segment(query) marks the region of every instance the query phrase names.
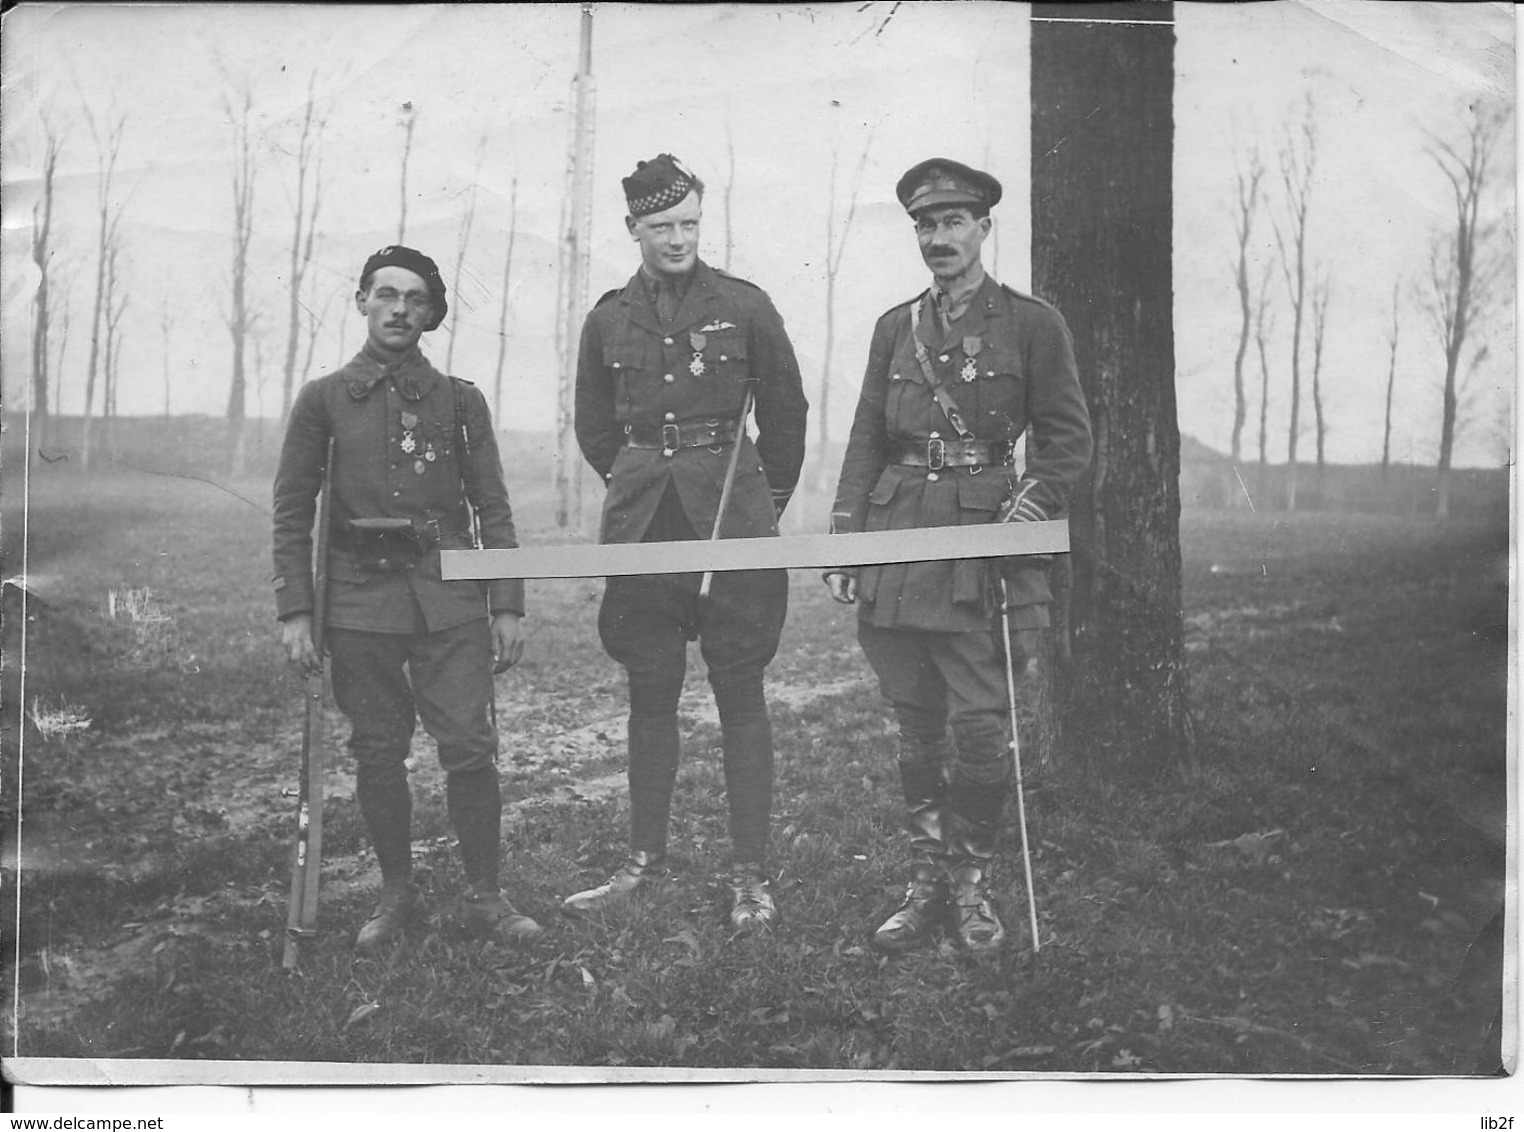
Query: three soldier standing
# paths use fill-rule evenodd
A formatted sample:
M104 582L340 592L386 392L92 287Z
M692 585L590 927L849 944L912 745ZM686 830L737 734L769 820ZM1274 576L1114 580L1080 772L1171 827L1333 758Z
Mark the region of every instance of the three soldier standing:
M486 547L514 547L513 524L486 405L474 388L436 373L417 350L418 337L444 317L444 287L432 262L407 248L387 248L367 263L357 301L371 328L366 348L345 368L304 388L294 409L276 485L276 592L289 655L304 667L319 663L311 644L310 532L325 440L334 437L336 520L401 519L423 538L423 554L395 571L378 570L362 523L336 541L330 640L336 698L352 724L360 802L384 874L381 901L356 942L364 948L396 939L417 898L409 877L406 757L415 711L438 742L468 881L467 922L505 939L531 939L540 929L496 891L500 804L489 715L492 652L503 667L519 659L523 583L491 582L485 607L478 584L439 582L438 546L470 546L468 501L477 510ZM666 153L625 177L626 225L642 256L636 275L598 301L581 332L574 427L584 456L607 486L600 533L604 543L698 540L774 535L802 467L807 406L793 349L768 295L697 258L704 184ZM936 158L908 170L895 191L913 221L933 287L878 319L832 511L835 533L1057 518L1090 458L1091 436L1068 329L1053 307L997 284L979 256L1002 188L990 174ZM873 936L876 947L894 952L921 944L945 923L969 951L992 952L1005 935L990 898L991 867L1012 771L1003 660L992 626L995 582L1003 577L1018 630L1047 625L1048 584L1042 567L1019 557L991 568L982 560L905 563L826 572L832 597L859 606L859 641L899 722L898 766L914 853L905 898ZM667 877L667 838L680 746L677 715L689 640L698 639L720 716L731 841L728 919L737 930L771 926L780 918L766 868L773 781L772 733L762 685L788 610L786 570L720 572L704 602L696 574L609 578L598 618L601 642L628 675L629 854L606 882L567 898L562 910L583 915L650 890ZM1024 469L1015 463L1021 436L1028 436Z

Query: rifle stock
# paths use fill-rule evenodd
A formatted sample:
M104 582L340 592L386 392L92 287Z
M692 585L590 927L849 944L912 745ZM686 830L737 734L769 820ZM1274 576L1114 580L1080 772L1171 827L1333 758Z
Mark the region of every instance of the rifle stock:
M291 888L288 901L287 932L282 960L283 969L297 967L300 941L316 936L322 845L323 778L322 735L325 672L322 667L305 678L305 714L302 738L297 823L292 856ZM330 437L317 509L314 572L313 644L322 666L323 662L326 617L331 490L334 444Z

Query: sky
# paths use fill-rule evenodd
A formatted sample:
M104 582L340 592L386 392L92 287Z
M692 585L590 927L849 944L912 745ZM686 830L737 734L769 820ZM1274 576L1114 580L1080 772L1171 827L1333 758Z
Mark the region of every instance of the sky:
M476 213L453 301L462 317L424 339L433 360L493 392L505 258L514 233L500 427L544 431L554 427L559 236L567 178L570 82L576 65L579 12L575 6L21 6L6 14L0 123L0 367L8 407L26 404L34 272L27 257L45 120L63 136L55 218L56 292L67 291L70 328L59 373L62 412L83 410L93 270L97 154L86 111L100 124L126 114L113 203L121 205L126 312L119 412L223 414L232 372L225 299L230 280L232 131L226 99L246 83L253 96L257 178L251 292L261 316L248 412L279 414L295 139L311 82L325 118L320 236L304 302L322 318L312 376L335 367L359 347L364 325L351 300L359 264L398 235L405 104L415 113L405 241L433 255L453 286L462 225L473 196ZM838 440L847 432L875 317L927 285L911 228L892 191L902 171L927 156L946 156L988 169L1006 186L984 261L1002 282L1029 290L1029 9L1020 4L594 5L596 110L590 300L626 281L638 260L625 229L621 178L641 159L672 151L708 183L701 254L724 266L728 186L733 271L765 288L783 315L804 369L807 392ZM1392 457L1430 463L1436 452L1442 354L1418 296L1433 233L1449 212L1448 187L1425 149L1427 130L1448 137L1477 97L1514 101L1514 14L1508 6L1293 1L1250 5L1176 4L1175 325L1181 430L1221 450L1228 449L1238 312L1231 265L1234 155L1258 141L1273 164L1285 125L1311 96L1321 141L1309 246L1334 287L1324 368L1333 462L1379 460L1393 278L1403 279ZM1456 462L1495 465L1506 459L1515 364L1511 300L1483 328L1489 352L1473 374ZM1283 289L1271 347L1271 460L1284 458L1291 339ZM856 186L857 204L838 272L832 372L824 374L827 239L834 167L837 231ZM1513 136L1501 157L1508 174L1490 204L1513 241ZM1274 256L1263 209L1255 258Z

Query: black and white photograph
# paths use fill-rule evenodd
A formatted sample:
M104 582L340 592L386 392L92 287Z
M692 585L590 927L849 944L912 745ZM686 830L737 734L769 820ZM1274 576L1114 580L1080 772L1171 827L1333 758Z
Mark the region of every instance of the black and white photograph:
M42 1112L53 1086L1000 1082L1011 1105L1027 1082L1216 1077L1469 1080L1480 1102L1517 1068L1512 501L1516 374L1516 17L1511 5L1321 0L1059 4L854 2L849 4L15 5L4 14L0 295L3 772L0 800L5 1077Z

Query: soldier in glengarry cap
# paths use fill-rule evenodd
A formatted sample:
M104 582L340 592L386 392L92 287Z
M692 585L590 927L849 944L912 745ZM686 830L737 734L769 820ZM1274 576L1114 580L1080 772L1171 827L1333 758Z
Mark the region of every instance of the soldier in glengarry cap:
M933 276L928 290L879 317L832 510L833 532L859 532L1057 518L1090 459L1092 437L1067 325L1054 307L997 283L982 267L981 248L1003 189L993 175L938 157L915 165L897 182L897 198L912 218L923 261ZM996 842L1013 772L1003 646L994 629L996 583L1005 576L1018 640L1047 623L1050 595L1045 571L1029 559L912 562L827 571L824 578L835 600L859 605L859 642L898 721L897 761L913 849L905 898L872 937L877 949L896 952L919 945L944 926L972 953L993 953L1005 936L989 890ZM1016 466L1016 442L1027 434L1025 467Z
M797 360L779 314L761 288L717 270L697 258L704 184L671 155L661 153L624 178L627 229L641 251L641 266L625 285L605 294L588 315L580 341L574 424L583 455L607 485L601 533L603 543L707 540L714 528L732 451L739 444L737 471L720 531L726 539L775 535L802 465L807 411ZM739 930L770 926L779 918L766 867L773 780L772 732L763 690L763 672L775 654L787 608L786 570L717 572L708 602L699 603L699 574L609 577L598 619L603 647L628 673L630 825L628 859L606 882L567 898L565 911L584 915L651 889L666 877L669 813L679 756L678 700L684 684L688 640L698 639L720 718L731 846L727 877L729 922ZM742 415L749 388L755 408L755 442Z

